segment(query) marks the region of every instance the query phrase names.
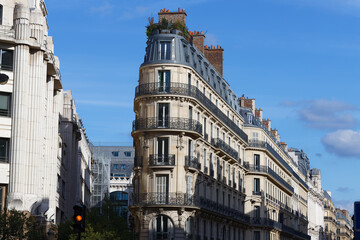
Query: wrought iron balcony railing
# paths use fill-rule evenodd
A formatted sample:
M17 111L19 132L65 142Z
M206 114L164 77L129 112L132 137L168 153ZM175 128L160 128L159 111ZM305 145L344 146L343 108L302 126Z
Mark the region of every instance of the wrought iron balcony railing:
M174 166L175 164L175 154L160 155L156 154L151 154L149 160L149 165L152 166Z
M248 164L247 162L247 169L251 172L261 172L269 174L269 175L281 184L286 188L293 193L294 192L294 188L280 176L274 171L269 167L260 165L256 165Z
M228 117L209 99L196 87L188 84L176 83L170 83L170 85L165 88L163 86L159 86L159 83L155 82L151 83L142 84L136 87L135 92L135 97L146 95L168 94L179 95L183 95L192 97L196 99L206 107L217 117L224 123L242 139L246 142L248 141L248 137L246 133L241 129Z
M191 156L185 156L185 167L189 167L194 168L198 170L202 169L201 168L201 164L198 159L197 157Z
M143 118L133 121L133 131L137 130L158 129L174 129L185 130L194 131L200 134L201 136L202 132L202 125L196 120L184 118L174 118L171 117L167 118Z
M205 210L213 212L247 223L250 221L250 217L248 215L241 212L237 210L212 201L212 200L197 196L184 193L172 193L174 192L166 193L157 193L151 192L149 193L137 194L133 193L133 204L136 206L162 205L183 206L189 206L198 207Z
M212 138L211 140L211 144L218 148L222 150L233 158L236 159L238 159L238 152L232 148L222 140L219 138Z

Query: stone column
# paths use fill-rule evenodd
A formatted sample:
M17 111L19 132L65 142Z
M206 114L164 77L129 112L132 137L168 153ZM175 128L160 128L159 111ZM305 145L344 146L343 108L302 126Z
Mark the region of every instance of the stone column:
M28 116L28 111L29 101L28 97L29 83L29 52L30 50L28 45L20 44L15 47L14 66L14 74L13 101L12 124L11 145L10 156L11 154L10 167L10 178L8 200L8 207L17 209L30 211L28 204L30 196L25 198L24 193L28 191L29 186L27 182L29 163L27 148ZM30 10L22 5L16 5L15 10L15 35L17 40L27 40L29 36L29 18Z

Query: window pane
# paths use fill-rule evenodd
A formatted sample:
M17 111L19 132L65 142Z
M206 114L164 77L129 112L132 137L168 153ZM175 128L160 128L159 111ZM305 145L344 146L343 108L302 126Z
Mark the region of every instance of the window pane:
M8 153L9 139L1 138L0 139L0 162L8 162Z
M11 50L6 50L2 49L1 64L1 69L8 70L12 70L13 68L13 51Z
M0 93L0 116L10 116L10 95L5 93Z

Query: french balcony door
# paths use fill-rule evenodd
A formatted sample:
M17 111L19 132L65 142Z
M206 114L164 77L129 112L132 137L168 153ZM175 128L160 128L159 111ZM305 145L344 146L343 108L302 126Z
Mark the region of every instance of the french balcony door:
M165 128L169 127L169 103L159 103L158 106L158 127L161 128Z
M167 138L158 138L157 145L157 156L155 159L155 160L157 163L157 165L167 165L169 162L169 139Z
M156 178L156 187L157 203L160 204L167 204L169 200L169 176L167 175L157 175Z
M159 92L164 92L169 93L170 91L170 71L158 71L158 88Z

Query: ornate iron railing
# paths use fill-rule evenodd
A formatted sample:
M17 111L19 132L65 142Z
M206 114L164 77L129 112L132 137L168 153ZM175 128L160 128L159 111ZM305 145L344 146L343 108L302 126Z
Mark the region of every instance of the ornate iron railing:
M156 154L151 154L149 160L149 165L152 166L174 166L175 164L175 154L160 155Z
M286 188L293 193L294 192L294 188L280 176L274 171L269 167L261 165L257 165L249 164L248 163L245 165L249 166L246 168L251 172L261 172L269 174L269 175L281 184Z
M196 120L184 118L171 118L173 117L165 118L157 118L151 117L153 118L143 118L133 121L133 131L137 130L156 129L174 129L185 130L194 131L200 134L201 136L202 132L202 125Z
M198 159L197 157L191 156L185 156L185 167L189 167L194 168L198 170L202 169L201 168L201 164Z
M246 142L248 141L248 137L246 133L241 129L229 118L209 99L196 87L188 84L178 83L170 83L170 85L165 88L157 83L155 82L151 83L142 84L136 87L135 92L135 97L145 95L168 94L179 95L183 95L193 97L196 99L206 107L217 117L224 123L241 138Z
M218 148L222 150L235 159L238 159L238 152L232 148L222 140L219 138L212 138L211 140L211 144Z

